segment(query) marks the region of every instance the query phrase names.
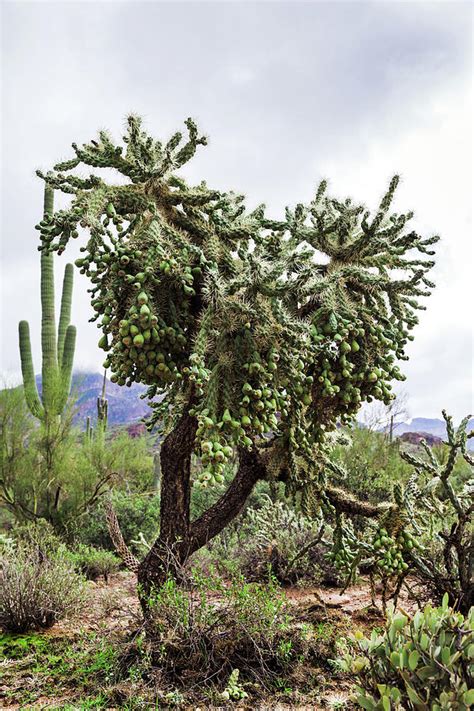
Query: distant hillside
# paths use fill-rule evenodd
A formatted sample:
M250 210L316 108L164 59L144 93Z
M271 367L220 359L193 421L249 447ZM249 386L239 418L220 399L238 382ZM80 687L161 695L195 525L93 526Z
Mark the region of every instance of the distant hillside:
M140 395L146 391L146 386L138 384L127 387L119 386L106 379L106 397L108 401L109 425L123 425L137 422L142 418L150 415L151 411L146 401L141 399ZM73 374L72 394L77 398L76 404L77 412L73 421L80 426L84 425L89 415L94 422L97 417L97 398L101 394L103 381L103 374L83 372ZM37 376L38 387L41 391L41 376Z
M434 419L417 417L413 419L410 423L403 422L394 426L394 436L410 441L405 435L416 434L421 435L427 435L442 440L446 439L446 428L444 420L440 419ZM468 421L467 430L468 432L474 429L474 417ZM468 449L474 450L474 437L468 441ZM456 427L459 423L455 423Z
M443 442L442 438L436 436L425 432L405 432L399 436L399 439L404 442L407 442L411 444L419 445L423 439L430 447L441 444Z
M135 384L130 388L116 385L107 380L106 389L106 395L109 405L109 424L114 425L132 425L133 434L142 429L135 427L143 417L149 416L151 412L145 400L140 399L140 395L146 391L146 385ZM73 374L73 390L77 396L78 413L75 417L75 422L79 425L85 425L87 415L95 421L97 414L97 397L101 394L103 376L98 373L83 372ZM433 443L446 438L445 420L416 417L408 423L404 422L394 425L394 437L400 437L406 441L418 441L424 437L429 443ZM467 431L474 429L474 417L468 421ZM474 451L474 437L468 441L468 448ZM38 386L41 390L41 377L37 376Z

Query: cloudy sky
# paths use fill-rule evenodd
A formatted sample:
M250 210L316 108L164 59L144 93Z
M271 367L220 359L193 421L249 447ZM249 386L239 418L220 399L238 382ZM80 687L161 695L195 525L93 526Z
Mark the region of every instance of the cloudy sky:
M31 323L35 364L40 369L38 234L33 228L41 215L42 185L33 172L71 155L70 144L91 139L101 127L121 136L124 118L131 111L142 114L151 133L166 138L190 115L211 140L185 171L189 179L246 193L250 207L265 201L271 214L279 217L285 205L309 200L320 177L328 177L333 194L349 195L374 207L393 172L403 175L395 208L416 210L416 227L425 234L442 235L435 276L437 287L422 318L405 367L410 415L436 417L444 406L458 418L474 410L473 393L472 84L472 5L468 2L191 2L2 2L1 325L1 374L12 382L19 377L17 322L26 317ZM72 321L78 326L77 368L99 369L104 356L96 347L97 328L87 322L90 315L86 281L77 273ZM56 278L60 282L67 254L57 260ZM68 259L78 256L72 248Z

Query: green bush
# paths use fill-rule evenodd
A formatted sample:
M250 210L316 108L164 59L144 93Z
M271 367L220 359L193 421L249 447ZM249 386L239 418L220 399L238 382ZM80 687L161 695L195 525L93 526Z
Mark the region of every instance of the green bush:
M239 576L226 583L214 574L203 577L193 577L191 590L180 587L171 578L150 598L150 618L147 630L147 638L151 646L151 662L170 680L177 682L185 678L200 683L212 676L214 682L227 680L232 671L239 665L249 679L269 680L286 668L292 662L292 641L289 629L289 617L286 610L284 597L276 584L271 581L266 585L246 583Z
M73 550L69 551L67 556L77 570L83 573L88 580L95 580L102 576L107 583L109 575L117 571L121 562L119 558L111 552L106 550L96 548L82 544L77 544Z
M311 560L311 543L318 541L321 521L311 521L289 505L287 501L274 501L268 496L262 496L260 508L249 507L241 523L241 539L238 551L242 571L247 578L256 580L268 578L268 570L281 583L293 582L302 578L314 578L318 572Z
M406 482L410 474L410 467L401 459L398 441L390 444L384 434L359 427L350 430L350 446L337 443L331 454L331 459L341 466L345 476L338 478L335 473L331 473L331 480L336 486L341 486L358 498L375 503L389 500L394 482Z
M474 704L474 607L466 618L448 606L448 595L444 596L442 607L434 608L429 605L422 611L417 611L411 620L405 614L389 611L385 633L381 635L374 631L369 640L360 633L353 638L357 652L349 648L341 661L342 669L357 674L361 685L357 690L357 703L368 711L388 711L392 709L412 709L418 711L465 711Z
M3 550L0 560L0 627L9 632L25 632L32 629L49 627L62 618L79 610L83 604L85 591L82 577L76 573L71 563L61 551L47 554L37 545L20 541L13 548Z
M156 538L159 527L159 495L139 494L131 494L121 491L113 491L112 496L112 502L125 540L131 549L136 553L142 555L144 551L138 542L141 532L146 540L152 542ZM108 531L104 507L101 501L86 516L77 521L74 531L74 538L79 543L110 551L115 550Z
M7 521L13 517L18 524L42 518L53 525L55 530L68 537L98 504L102 495L110 488L126 486L130 492L149 490L153 484L153 460L150 454L150 440L148 436L132 437L122 431L114 431L101 437L88 438L72 425L75 398L71 398L53 438L45 436L44 428L36 424L26 406L23 388L0 389L0 480L4 483L0 488L1 517ZM51 449L55 453L50 462Z

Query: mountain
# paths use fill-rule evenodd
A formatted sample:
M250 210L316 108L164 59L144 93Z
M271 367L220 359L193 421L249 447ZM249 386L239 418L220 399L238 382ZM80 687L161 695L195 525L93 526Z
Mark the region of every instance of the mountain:
M405 434L411 434L428 435L435 438L446 439L446 425L444 420L433 418L435 419L417 417L413 419L410 423L402 422L394 425L394 435L408 441L408 438L404 437ZM467 428L468 432L474 429L474 417L468 421ZM468 450L474 450L474 437L468 440ZM460 423L456 423L456 426Z
M408 432L424 432L441 438L445 437L446 433L445 421L441 419L434 419L418 417L413 419L410 423L403 422L394 425L394 433L398 436Z
M106 390L105 395L108 402L108 421L110 425L123 425L138 422L144 417L148 417L151 412L146 400L141 400L140 395L146 392L146 386L139 384L134 384L130 387L120 386L106 379ZM75 407L77 411L74 417L75 424L85 427L86 419L89 415L94 422L97 418L97 398L101 395L103 383L103 375L98 373L82 372L77 372L73 375L71 391L76 400ZM38 388L41 392L41 376L36 376Z
M109 424L114 425L131 425L134 432L142 429L137 427L141 419L150 415L151 411L146 401L139 397L146 392L146 386L139 384L133 384L130 388L117 385L106 379L106 397L108 401ZM77 398L76 406L78 411L74 419L76 424L85 426L87 415L95 422L97 415L97 398L102 392L103 376L98 373L83 372L73 374L73 385L72 389ZM408 422L395 423L394 430L395 437L401 437L406 434L405 440L410 442L410 435L414 433L413 441L418 440L425 435L425 440L432 436L434 441L446 438L446 432L445 423L443 419L417 417ZM470 418L467 427L467 431L474 430L474 418ZM474 437L468 440L468 449L474 451ZM41 376L37 376L38 387L41 391Z
M405 432L398 437L401 441L416 445L420 445L423 439L430 447L435 445L439 445L443 443L443 439L437 436L424 432Z

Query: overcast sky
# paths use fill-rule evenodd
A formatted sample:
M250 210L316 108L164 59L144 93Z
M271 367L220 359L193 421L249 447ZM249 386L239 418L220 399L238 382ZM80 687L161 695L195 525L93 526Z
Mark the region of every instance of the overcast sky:
M265 201L270 215L280 216L285 205L310 200L319 178L326 177L334 194L353 197L374 207L393 172L403 176L395 207L398 211L416 210L415 226L426 235L438 233L442 236L434 278L437 284L409 349L410 360L404 367L411 416L439 416L443 406L458 418L474 410L473 393L472 70L472 5L468 2L217 2L213 3L105 2L2 2L2 59L1 356L0 373L12 380L19 379L17 324L22 317L30 320L35 366L41 370L38 233L33 228L41 216L42 185L33 172L71 155L70 143L90 140L101 127L121 136L125 116L132 111L143 115L150 132L166 139L190 115L211 139L184 171L192 181L207 180L211 186L246 193L250 207ZM76 273L72 322L78 327L76 368L99 369L104 355L96 346L98 330L87 322L90 314L86 280ZM59 284L66 259L78 257L73 248L57 260L56 277Z

